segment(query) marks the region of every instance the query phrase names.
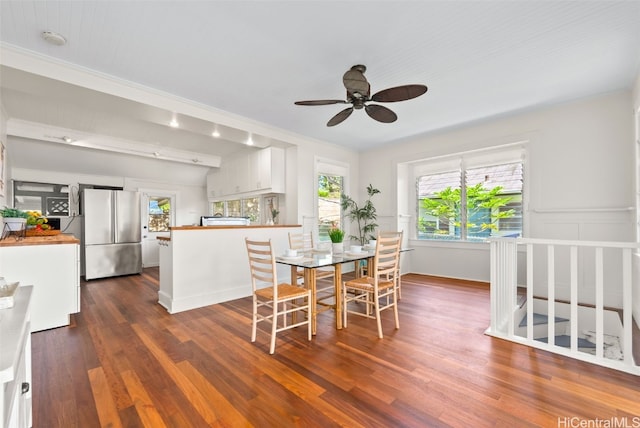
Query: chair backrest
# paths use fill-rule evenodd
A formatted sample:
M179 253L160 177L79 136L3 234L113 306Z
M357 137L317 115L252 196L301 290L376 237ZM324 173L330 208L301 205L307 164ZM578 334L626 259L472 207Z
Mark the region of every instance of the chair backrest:
M276 264L272 249L271 240L265 241L255 241L245 238L248 255L253 292L261 288L274 287L274 299L277 299L277 275Z
M378 236L381 237L393 237L397 236L400 237L400 245L402 246L403 231L379 231Z
M395 275L398 268L400 247L402 238L402 232L399 232L393 235L386 235L378 234L376 248L374 258L375 275Z
M313 239L312 232L302 233L295 233L289 232L289 248L301 251L307 251L313 249Z

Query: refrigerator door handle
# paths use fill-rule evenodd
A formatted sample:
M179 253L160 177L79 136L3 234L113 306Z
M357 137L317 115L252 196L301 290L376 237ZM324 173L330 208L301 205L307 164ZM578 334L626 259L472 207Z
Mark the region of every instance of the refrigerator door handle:
M113 238L113 242L116 243L120 242L119 238L118 221L118 216L119 210L118 203L118 199L116 196L116 192L114 191L111 196L112 198L113 209L116 214L112 216L112 224Z

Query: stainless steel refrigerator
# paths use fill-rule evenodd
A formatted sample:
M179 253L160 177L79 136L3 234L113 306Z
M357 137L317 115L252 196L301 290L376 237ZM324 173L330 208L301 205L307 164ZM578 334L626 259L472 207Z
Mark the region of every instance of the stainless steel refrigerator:
M140 273L142 269L140 217L140 196L138 192L95 189L85 189L82 196L84 225L82 237L84 250L84 271L86 280L122 275Z

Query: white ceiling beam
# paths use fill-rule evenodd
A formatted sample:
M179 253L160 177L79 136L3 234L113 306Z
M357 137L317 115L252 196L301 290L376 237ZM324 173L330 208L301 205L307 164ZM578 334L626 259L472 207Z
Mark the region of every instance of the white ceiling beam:
M7 135L74 146L107 151L170 161L218 168L221 164L221 157L212 155L169 148L158 145L149 144L106 136L82 132L75 130L10 118L7 122Z

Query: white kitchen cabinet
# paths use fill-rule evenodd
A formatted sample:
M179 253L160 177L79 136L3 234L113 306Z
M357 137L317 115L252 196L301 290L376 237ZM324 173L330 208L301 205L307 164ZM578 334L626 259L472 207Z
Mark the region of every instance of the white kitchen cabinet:
M217 169L207 174L207 194L209 199L215 199L221 197L224 193L222 189L222 184L224 180L222 168Z
M270 147L253 153L250 157L250 177L252 190L264 191L271 193L284 193L285 169L284 150L279 148Z
M31 384L32 380L31 361L30 309L33 295L33 286L21 286L16 290L14 307L0 310L0 371L0 419L3 427L16 428L32 427L32 399Z
M224 181L223 188L226 195L233 195L245 193L251 190L250 189L249 156L241 156L230 161L224 172Z
M79 241L71 235L57 235L40 238L34 237L27 237L17 241L12 236L0 242L0 276L4 277L7 282L18 282L22 285L34 285L31 324L31 331L34 332L69 325L70 321L70 314L80 312ZM44 238L52 238L47 241L38 241Z
M207 175L207 193L210 200L227 199L251 195L270 193L285 193L285 156L284 149L272 147L268 147L251 153L249 155L230 159L224 163L218 170L212 172Z

